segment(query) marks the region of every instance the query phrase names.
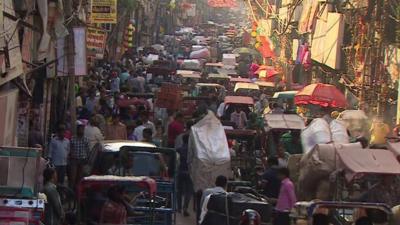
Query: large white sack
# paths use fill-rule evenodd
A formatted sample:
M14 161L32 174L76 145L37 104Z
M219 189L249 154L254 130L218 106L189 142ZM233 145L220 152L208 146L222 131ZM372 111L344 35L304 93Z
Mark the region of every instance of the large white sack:
M350 142L349 139L349 134L348 136L346 125L344 121L336 120L336 119L330 122L330 128L332 136L332 141L336 144L346 144Z
M303 148L304 153L308 152L316 146L314 145L320 144L324 144L328 143L332 141L331 135L330 128L329 124L325 120L321 118L318 118L313 120L309 126L304 129L301 133L301 137Z
M223 175L230 178L232 174L230 162L230 154L224 129L221 123L215 116L213 112L208 111L208 114L201 120L193 126L192 125L189 140L189 146L188 159L189 171L193 182L194 190L197 191L206 189L214 186L216 176Z
M190 140L191 144L196 150L193 157L198 159L207 164L212 165L220 165L230 161L230 154L225 132L223 126L214 114L214 113L208 110L208 114L201 120L197 123L191 127Z
M207 49L209 48L204 48L196 51L192 51L190 54L190 58L193 59L207 59L211 57L211 54L209 50Z

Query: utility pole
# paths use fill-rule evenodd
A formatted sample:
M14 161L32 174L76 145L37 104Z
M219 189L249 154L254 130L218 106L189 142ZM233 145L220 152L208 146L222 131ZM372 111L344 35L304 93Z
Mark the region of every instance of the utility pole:
M68 69L68 90L69 88L68 95L69 107L71 127L71 131L74 135L76 132L76 125L75 127L76 119L76 112L75 89L75 71L74 62L75 54L74 45L73 20L68 26L69 35L66 37L64 52L66 53ZM65 18L70 18L73 14L73 0L64 0L64 8Z

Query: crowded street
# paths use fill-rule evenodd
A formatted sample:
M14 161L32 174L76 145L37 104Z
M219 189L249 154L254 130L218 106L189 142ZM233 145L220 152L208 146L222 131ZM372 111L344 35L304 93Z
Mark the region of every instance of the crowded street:
M400 0L273 0L0 0L0 181L0 225L400 225L400 50Z

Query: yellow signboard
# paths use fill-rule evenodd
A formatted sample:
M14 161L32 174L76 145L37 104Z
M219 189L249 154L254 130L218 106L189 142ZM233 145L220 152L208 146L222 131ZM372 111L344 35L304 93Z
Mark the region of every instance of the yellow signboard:
M116 24L117 22L117 0L91 0L91 23L101 23Z

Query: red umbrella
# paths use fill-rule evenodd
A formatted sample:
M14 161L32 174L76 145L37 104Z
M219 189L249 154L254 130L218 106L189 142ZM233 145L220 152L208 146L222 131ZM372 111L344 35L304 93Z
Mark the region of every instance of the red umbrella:
M319 105L323 107L344 108L347 106L345 95L339 91L335 86L327 84L318 83L316 84L311 84L305 87L301 90L295 95L295 104L300 105L305 105L310 104Z

